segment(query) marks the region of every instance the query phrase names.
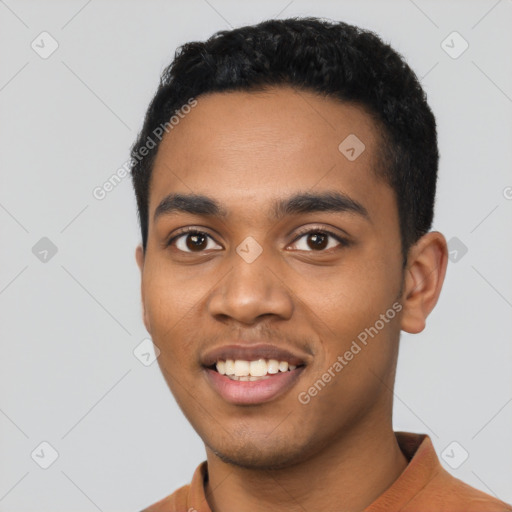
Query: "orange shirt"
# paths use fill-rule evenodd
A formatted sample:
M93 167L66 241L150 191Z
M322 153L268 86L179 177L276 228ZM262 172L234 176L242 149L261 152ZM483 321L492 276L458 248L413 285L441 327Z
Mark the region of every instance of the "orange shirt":
M407 466L396 481L376 500L362 512L512 512L512 506L489 495L473 488L453 476L442 468L429 435L403 432L395 432L399 446L409 462ZM170 495L141 512L211 512L206 499L204 489L204 482L207 475L207 462L203 461L194 472L191 484L183 486Z

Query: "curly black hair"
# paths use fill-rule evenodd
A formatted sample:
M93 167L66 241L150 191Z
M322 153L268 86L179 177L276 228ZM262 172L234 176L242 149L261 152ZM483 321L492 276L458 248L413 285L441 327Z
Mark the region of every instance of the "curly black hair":
M258 24L215 33L204 42L190 42L178 48L173 62L163 71L158 89L147 110L142 130L131 149L131 174L136 197L144 252L147 247L149 191L152 169L161 138L153 136L163 131L157 127L170 126L169 120L201 94L226 91L253 91L281 85L287 85L360 106L371 115L381 139L378 160L381 164L376 171L394 190L398 207L402 248L405 257L411 245L430 229L432 224L439 157L435 119L418 79L401 55L372 32L346 23L310 17L265 21Z

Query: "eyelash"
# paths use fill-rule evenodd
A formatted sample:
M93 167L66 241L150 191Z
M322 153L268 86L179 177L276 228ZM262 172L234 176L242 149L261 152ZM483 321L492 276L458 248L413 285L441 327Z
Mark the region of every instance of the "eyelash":
M307 234L324 234L333 238L339 243L341 247L346 247L350 245L350 241L346 238L340 236L327 229L321 228L305 228L299 231L292 243L294 243ZM206 232L193 227L188 227L182 229L166 243L166 247L170 246L179 238L189 234L194 234L205 235L213 240L213 238ZM310 252L328 252L334 248L327 249L329 250L309 251ZM186 252L185 250L180 252Z

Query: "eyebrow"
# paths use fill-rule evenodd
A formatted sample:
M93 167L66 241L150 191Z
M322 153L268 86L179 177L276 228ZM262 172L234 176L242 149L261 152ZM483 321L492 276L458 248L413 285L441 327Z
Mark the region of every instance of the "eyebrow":
M270 213L273 220L278 220L284 217L299 214L322 212L346 212L359 215L369 221L371 220L367 210L361 203L343 193L330 191L321 193L299 193L287 198L276 200L271 207ZM155 211L153 221L164 215L169 215L177 213L187 213L201 216L227 218L229 212L214 199L204 195L192 194L169 194L160 202Z

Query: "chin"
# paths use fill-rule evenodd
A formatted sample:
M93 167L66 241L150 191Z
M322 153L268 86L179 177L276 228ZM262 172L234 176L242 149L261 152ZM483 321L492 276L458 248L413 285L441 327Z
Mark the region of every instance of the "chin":
M243 454L219 452L214 451L215 455L221 459L225 463L242 468L254 470L277 470L290 467L302 461L302 457L298 454L295 456L287 457L283 458L282 454L272 453L265 454L267 453Z
M295 444L291 446L284 438L278 442L274 439L272 443L267 439L255 439L240 443L242 444L237 446L223 446L209 447L213 454L225 463L246 469L257 470L276 470L290 467L304 461L306 455L305 448Z

